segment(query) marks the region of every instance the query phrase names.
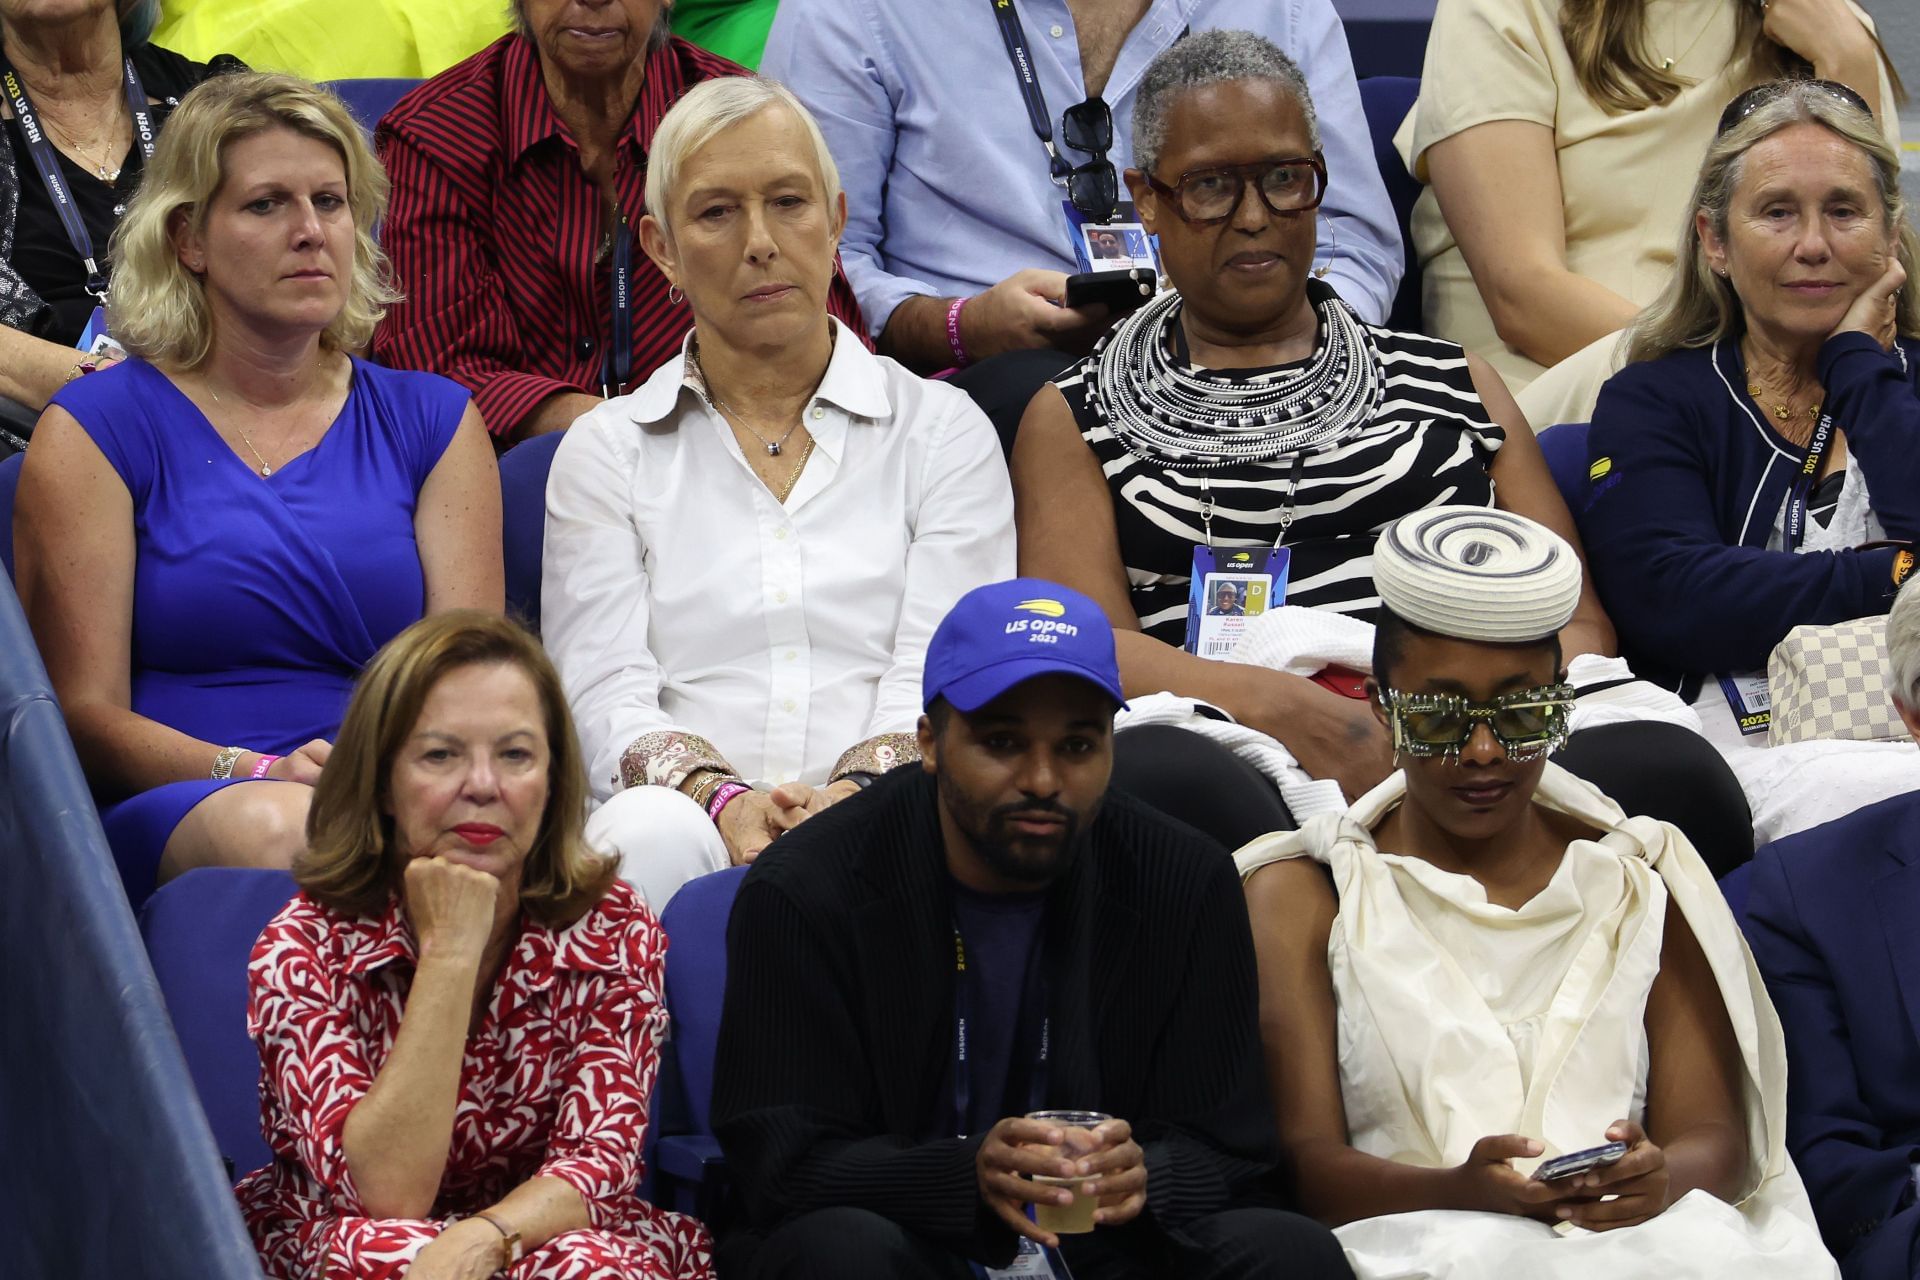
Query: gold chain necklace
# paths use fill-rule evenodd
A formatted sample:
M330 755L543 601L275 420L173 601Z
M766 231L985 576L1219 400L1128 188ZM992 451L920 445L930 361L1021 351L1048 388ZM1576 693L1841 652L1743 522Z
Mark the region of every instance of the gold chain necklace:
M1708 18L1696 33L1692 41L1677 55L1664 58L1661 65L1661 71L1670 71L1691 52L1714 22L1719 12L1718 6L1710 6ZM1676 13L1673 25L1677 40L1678 17Z
M83 145L64 125L57 125L41 111L42 120L56 132L69 151L75 153L83 165L90 165L94 174L106 183L114 183L122 168L109 168L105 159L95 159L89 154L102 147L110 147L119 123L117 110L103 138Z
M264 478L271 477L273 470L253 444L245 428L236 421L234 425L247 448L260 464L260 475ZM223 403L209 378L206 385L215 402L223 407Z
M791 494L815 447L815 442L810 438L806 444L798 460L777 497L777 501L784 506Z
M1749 381L1747 388L1748 393L1756 403L1770 410L1777 420L1784 422L1798 416L1788 403L1781 401L1768 402L1766 391L1756 382ZM1821 406L1817 403L1802 412L1810 421L1818 418Z

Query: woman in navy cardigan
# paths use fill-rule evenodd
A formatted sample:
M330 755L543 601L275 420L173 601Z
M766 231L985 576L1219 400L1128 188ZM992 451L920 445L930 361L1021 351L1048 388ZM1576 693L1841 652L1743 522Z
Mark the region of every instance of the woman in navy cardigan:
M1602 390L1589 438L1592 493L1579 522L1599 591L1636 671L1695 696L1705 678L1764 672L1771 649L1797 624L1834 622L1884 612L1915 561L1910 546L1920 533L1920 314L1913 274L1920 247L1897 188L1898 159L1853 91L1822 80L1759 85L1730 104L1703 167L1672 285L1631 330L1628 364Z

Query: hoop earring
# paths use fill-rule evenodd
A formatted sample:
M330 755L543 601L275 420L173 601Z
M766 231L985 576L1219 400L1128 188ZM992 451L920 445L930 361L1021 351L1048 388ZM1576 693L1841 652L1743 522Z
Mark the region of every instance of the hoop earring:
M684 300L684 295L677 285L670 285L667 294L668 301L674 305L680 305Z

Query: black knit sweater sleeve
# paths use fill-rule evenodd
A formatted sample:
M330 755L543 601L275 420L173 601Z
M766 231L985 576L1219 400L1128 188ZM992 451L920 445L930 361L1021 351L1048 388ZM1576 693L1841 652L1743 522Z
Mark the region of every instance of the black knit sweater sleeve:
M1275 1169L1275 1127L1259 1044L1257 971L1243 893L1232 861L1213 846L1196 841L1196 849L1173 862L1193 910L1184 954L1175 954L1166 979L1175 986L1166 1006L1167 1018L1153 1038L1153 1061L1145 1074L1146 1094L1133 1127L1149 1171L1147 1213L1171 1230L1227 1207L1282 1203L1285 1199Z
M868 1059L862 1051L867 1023L847 1001L862 986L845 972L852 955L834 935L833 922L818 918L777 877L749 876L739 892L729 923L729 969L718 1048L713 1120L753 1229L765 1234L798 1215L838 1205L868 1209L954 1253L997 1260L1011 1254L1012 1234L982 1212L975 1177L975 1159L982 1137L914 1142L888 1133L877 1115Z

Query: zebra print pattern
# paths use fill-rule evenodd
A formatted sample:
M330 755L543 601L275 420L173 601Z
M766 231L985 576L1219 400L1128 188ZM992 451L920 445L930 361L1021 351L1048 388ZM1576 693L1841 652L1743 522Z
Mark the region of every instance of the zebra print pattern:
M1504 440L1504 430L1492 423L1473 386L1465 356L1458 345L1361 323L1382 375L1383 395L1377 414L1304 458L1284 544L1293 550L1285 603L1332 610L1371 620L1381 604L1371 577L1373 540L1388 523L1412 511L1440 504L1493 505L1491 462ZM1183 644L1193 546L1204 542L1202 477L1135 457L1113 434L1092 403L1088 382L1097 353L1056 378L1083 438L1101 464L1112 499L1121 558L1127 570L1136 614L1145 632L1175 646ZM1204 477L1213 502L1212 540L1215 547L1276 545L1296 457L1290 454L1270 461L1239 464ZM1270 369L1194 372L1227 383L1295 376L1304 362ZM1167 321L1176 339L1177 309Z

